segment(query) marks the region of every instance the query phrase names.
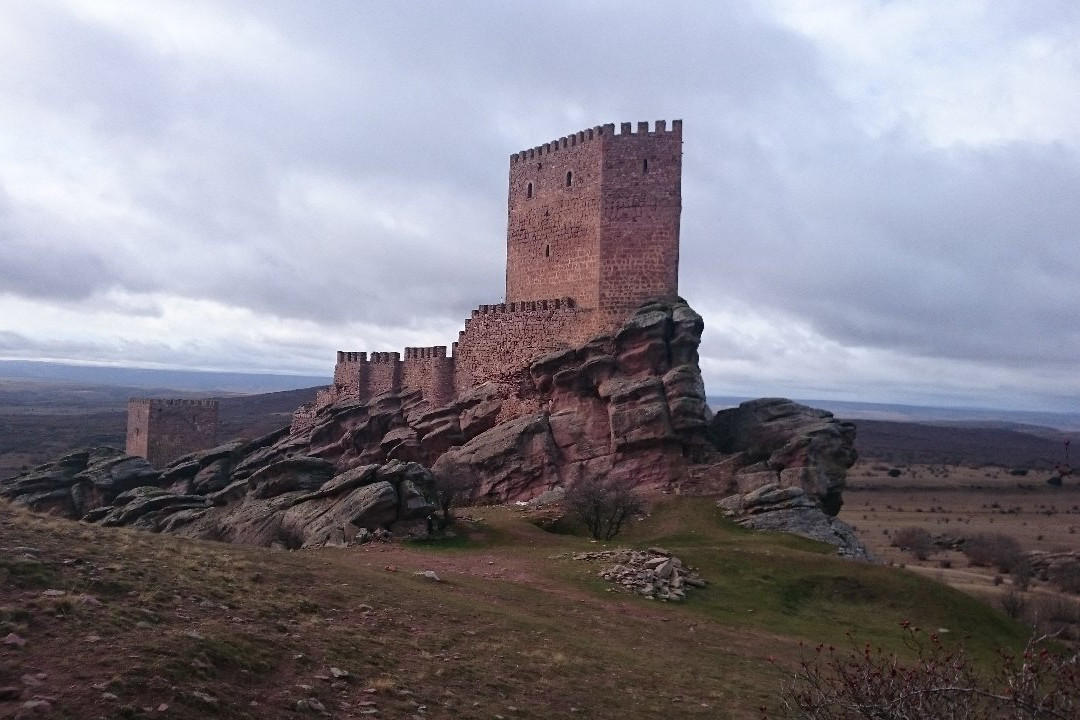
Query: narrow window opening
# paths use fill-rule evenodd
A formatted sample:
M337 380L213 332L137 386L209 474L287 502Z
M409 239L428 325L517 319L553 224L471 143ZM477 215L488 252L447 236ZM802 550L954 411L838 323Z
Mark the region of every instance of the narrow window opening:
M537 162L537 170L543 169L542 168L542 163Z
M533 185L530 181L527 186L527 198L532 198L533 196Z
M571 188L572 184L572 172L568 171L566 175L566 186Z
M648 159L643 159L642 164L642 170L643 174L647 174L649 171Z
M546 245L545 248L545 257L550 257L550 245Z

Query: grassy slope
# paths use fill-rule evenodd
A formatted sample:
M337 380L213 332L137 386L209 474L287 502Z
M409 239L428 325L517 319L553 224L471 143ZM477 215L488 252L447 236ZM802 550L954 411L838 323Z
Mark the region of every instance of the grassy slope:
M45 673L40 686L24 690L20 703L37 694L54 698L55 717L292 718L297 701L314 696L336 717L376 717L551 718L755 717L755 707L769 701L781 678L767 657L791 664L799 655L798 641L843 643L846 630L883 645L896 645L900 619L971 635L967 646L987 658L997 646L1021 644L1024 630L966 596L902 571L837 560L820 545L786 536L748 533L723 520L708 500L672 500L629 530L622 544L642 547L659 543L699 569L712 583L681 605L667 605L612 591L596 577L596 564L570 560L566 553L598 547L582 538L540 531L509 507L477 510L465 541L287 553L206 543L47 519L0 504L0 638L12 631L28 641L23 648L0 644L0 686L22 686L26 674ZM335 683L328 679L330 666L347 669L353 677ZM436 584L414 572L433 567L444 581ZM0 700L0 717L18 707Z

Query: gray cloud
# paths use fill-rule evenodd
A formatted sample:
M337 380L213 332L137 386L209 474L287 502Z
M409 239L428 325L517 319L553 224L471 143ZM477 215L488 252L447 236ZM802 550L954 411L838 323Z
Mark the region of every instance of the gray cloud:
M839 50L777 19L777 4L675 2L660 12L645 2L523 5L474 1L449 5L263 2L160 4L151 15L95 15L92 3L73 12L42 3L16 2L0 27L0 41L0 106L18 109L0 123L0 206L0 294L99 310L137 315L166 314L169 296L248 310L270 323L312 323L336 334L350 322L394 332L453 327L478 303L498 301L502 295L507 157L510 153L598 123L678 117L686 120L682 291L695 306L749 309L776 322L775 343L738 346L739 333L723 336L733 355L776 357L799 341L790 328L806 328L818 349L852 348L1016 372L1016 384L1042 393L1080 353L1079 290L1075 235L1080 223L1080 152L1073 140L1016 135L995 143L937 143L917 95L888 96L950 72L950 66L893 70L900 91L840 75ZM1080 32L1077 10L1043 3L995 8L942 58L965 49L1044 47L1059 68L1077 62L1067 43ZM897 367L881 383L911 383L912 370ZM242 348L256 354L283 340L266 340ZM706 349L721 363L725 347L707 340ZM198 350L233 358L236 353L209 345ZM1027 107L1056 121L1058 108ZM884 102L891 124L875 121ZM154 356L143 338L137 356Z

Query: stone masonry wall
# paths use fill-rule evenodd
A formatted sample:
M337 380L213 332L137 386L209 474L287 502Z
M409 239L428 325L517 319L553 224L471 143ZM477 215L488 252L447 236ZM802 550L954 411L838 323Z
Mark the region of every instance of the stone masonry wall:
M447 346L435 346L433 347L413 347L405 348L405 357L402 364L401 383L403 388L421 390L425 399L434 406L440 406L450 402L455 397L454 370L454 359L447 356Z
M506 303L554 297L572 297L582 308L595 308L598 302L601 201L601 155L603 134L613 132L613 124L581 132L512 156L510 163L507 240Z
M128 413L126 433L126 454L148 458L149 427L151 401L147 399L141 399L131 398L128 404Z
M674 300L678 294L679 239L681 208L681 174L682 132L681 121L674 121L669 132L662 121L657 121L655 132L648 132L648 123L638 123L637 132L632 132L630 123L623 123L620 134L604 137L601 243L600 256L599 307L608 317L608 326L615 327L644 302L651 299Z
M350 352L338 351L334 374L333 399L351 399L358 400L362 397L367 397L368 383L368 361L366 352Z
M401 379L402 378L400 352L373 352L370 357L368 368L369 373L368 388L368 397L373 397L382 393L392 391L400 391L402 387Z
M582 343L591 336L590 311L578 309L570 299L553 300L483 306L474 311L454 348L456 393L461 393L484 382L498 379L506 374L526 367L531 358L549 351Z
M213 400L156 399L134 398L129 401L129 410L127 435L128 441L127 450L128 454L144 456L149 464L156 468L163 468L175 459L192 452L212 447L216 444L218 423L218 402Z

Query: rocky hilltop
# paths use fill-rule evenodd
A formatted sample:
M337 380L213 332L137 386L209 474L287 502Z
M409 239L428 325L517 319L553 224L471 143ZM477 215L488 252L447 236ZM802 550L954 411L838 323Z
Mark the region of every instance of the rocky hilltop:
M831 414L781 399L756 400L712 415L707 406L697 357L703 319L684 302L645 304L616 331L579 346L538 357L525 368L478 387L442 407L431 407L418 392L387 393L363 402L345 400L323 408L301 428L284 428L256 440L234 442L180 458L162 471L110 447L80 451L0 483L0 495L36 510L107 525L125 525L187 536L269 546L304 547L360 541L376 532L423 532L436 509L439 490L451 485L469 503L501 503L526 500L586 477L603 477L632 484L646 494L675 493L713 494L742 523L755 527L794 531L831 542L845 554L866 557L848 528L837 520L846 471L855 460L853 424L837 421Z

